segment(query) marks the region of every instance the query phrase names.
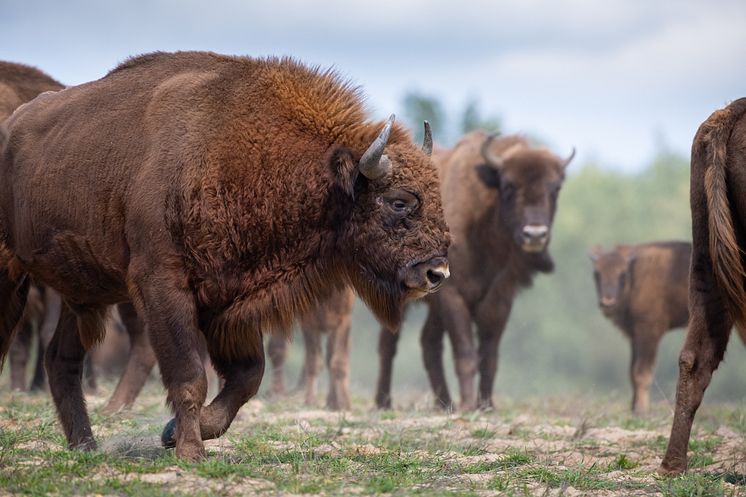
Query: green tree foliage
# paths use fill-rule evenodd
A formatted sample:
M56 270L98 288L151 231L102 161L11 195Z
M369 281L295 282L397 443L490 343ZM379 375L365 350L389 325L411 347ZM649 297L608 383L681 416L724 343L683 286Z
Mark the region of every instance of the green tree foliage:
M461 135L477 129L483 129L492 132L500 132L502 127L500 117L494 116L484 117L480 109L478 99L469 99L463 110L461 118L460 127Z
M443 106L439 99L414 92L411 92L406 94L403 100L403 113L405 121L414 132L415 143L421 143L423 136L423 121L429 121L434 137L439 137L444 135L446 120L446 114Z

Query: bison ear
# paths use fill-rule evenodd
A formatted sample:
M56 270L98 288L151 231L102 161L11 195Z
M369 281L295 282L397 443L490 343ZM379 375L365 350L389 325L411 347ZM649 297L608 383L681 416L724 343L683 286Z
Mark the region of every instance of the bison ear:
M595 244L590 250L588 254L589 258L592 260L590 261L596 262L600 257L603 251L602 247L600 245L596 244Z
M477 174L481 181L486 185L491 188L499 188L500 182L500 176L499 172L497 168L489 164L482 164L476 167Z
M336 182L344 192L354 199L356 185L360 176L360 172L357 164L354 160L351 151L348 149L339 147L330 152L328 162Z

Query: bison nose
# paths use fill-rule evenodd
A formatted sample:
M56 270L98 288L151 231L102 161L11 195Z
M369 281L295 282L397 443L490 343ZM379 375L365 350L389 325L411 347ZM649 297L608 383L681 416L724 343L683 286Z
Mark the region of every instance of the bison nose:
M444 257L437 257L427 261L415 264L408 269L404 279L405 286L411 290L427 293L435 292L441 287L444 282L450 275L448 260Z
M523 229L523 234L526 239L539 239L546 238L548 231L548 227L544 225L526 225Z
M616 303L616 302L615 298L605 296L600 299L600 305L603 307L613 307Z
M544 250L548 240L549 228L545 225L540 225L531 224L523 226L522 233L523 240L522 247L525 252L539 252Z

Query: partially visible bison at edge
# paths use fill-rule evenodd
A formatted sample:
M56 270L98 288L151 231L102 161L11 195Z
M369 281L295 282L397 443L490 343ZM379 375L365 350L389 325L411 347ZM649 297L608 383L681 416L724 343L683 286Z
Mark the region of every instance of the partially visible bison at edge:
M451 408L452 402L447 387L442 358L444 333L449 332L461 396L461 408L465 410L491 406L493 386L497 367L498 348L516 293L522 288L530 286L535 272L552 272L554 264L547 250L558 196L565 174L565 169L574 156L574 149L568 158L562 158L546 149L533 147L521 136L496 137L477 131L464 136L453 149L437 153L432 157L439 170L444 211L453 239L449 255L453 275L440 293L428 298L429 310L421 335L425 365L438 407ZM376 395L376 404L384 409L391 406L391 373L398 335L384 328L380 335L379 350L381 365ZM475 349L471 322L476 322L480 348ZM478 396L474 392L474 380L478 369L480 377Z
M80 374L85 351L101 339L107 307L130 299L147 328L175 416L163 429L163 443L175 447L177 457L193 460L205 457L203 440L218 437L227 430L240 407L256 394L264 371L263 334L286 331L297 317L344 285L351 285L384 324L397 327L406 301L438 290L448 274L447 255L449 236L442 211L437 174L428 156L433 146L428 131L422 149L413 145L405 130L390 119L386 123L368 121L358 91L330 71L312 70L291 59L235 57L199 52L153 53L126 61L100 80L41 96L17 111L8 121L0 166L4 180L0 186L0 236L13 255L10 265L0 268L0 357L4 357L28 292L29 276L57 290L65 298L60 321L45 357L52 395L70 447L88 450L96 448L81 389ZM213 364L226 383L212 403L204 407L207 385L198 345L205 338Z
M10 349L11 388L15 390L27 390L26 365L30 355L33 335L36 330L38 348L37 361L30 389L35 390L42 389L45 383L43 366L41 360L44 354L44 348L52 333L42 333L46 330L55 326L56 314L48 305L50 300L58 297L34 285L29 296L29 306L17 326L18 330ZM0 61L0 122L8 118L17 107L31 100L41 93L47 91L58 91L65 86L40 70L23 64L4 61ZM0 265L7 264L10 254L6 252L0 252Z
M671 434L667 450L658 472L662 474L677 474L686 471L688 444L694 417L714 371L724 357L731 329L734 324L742 334L746 331L746 296L744 262L746 219L746 98L740 98L725 108L713 113L699 128L692 144L690 198L693 238L689 301L690 321L687 336L679 357L679 375L676 397L676 405Z
M658 345L664 334L673 329L686 326L688 319L688 278L691 250L691 244L687 242L654 242L638 245L618 245L613 250L605 251L595 246L590 253L599 306L604 315L616 325L630 342L631 349L630 379L633 389L632 410L639 415L646 412L649 406L649 391L653 378Z

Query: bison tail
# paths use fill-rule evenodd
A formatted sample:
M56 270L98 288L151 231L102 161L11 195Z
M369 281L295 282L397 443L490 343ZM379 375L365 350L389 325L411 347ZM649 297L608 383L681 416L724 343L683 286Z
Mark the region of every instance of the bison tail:
M12 341L17 324L23 314L29 289L30 279L25 273L18 278L13 278L9 264L11 259L7 257L8 251L0 247L0 363L1 370Z
M709 251L715 278L725 298L727 306L742 338L746 335L746 289L744 285L746 274L743 264L743 250L739 247L734 228L732 211L729 203L726 179L726 169L727 143L733 127L741 116L746 112L746 97L735 101L727 107L712 114L700 128L692 156L692 171L695 169L695 161L703 161L696 169L705 171L704 182L708 213Z

